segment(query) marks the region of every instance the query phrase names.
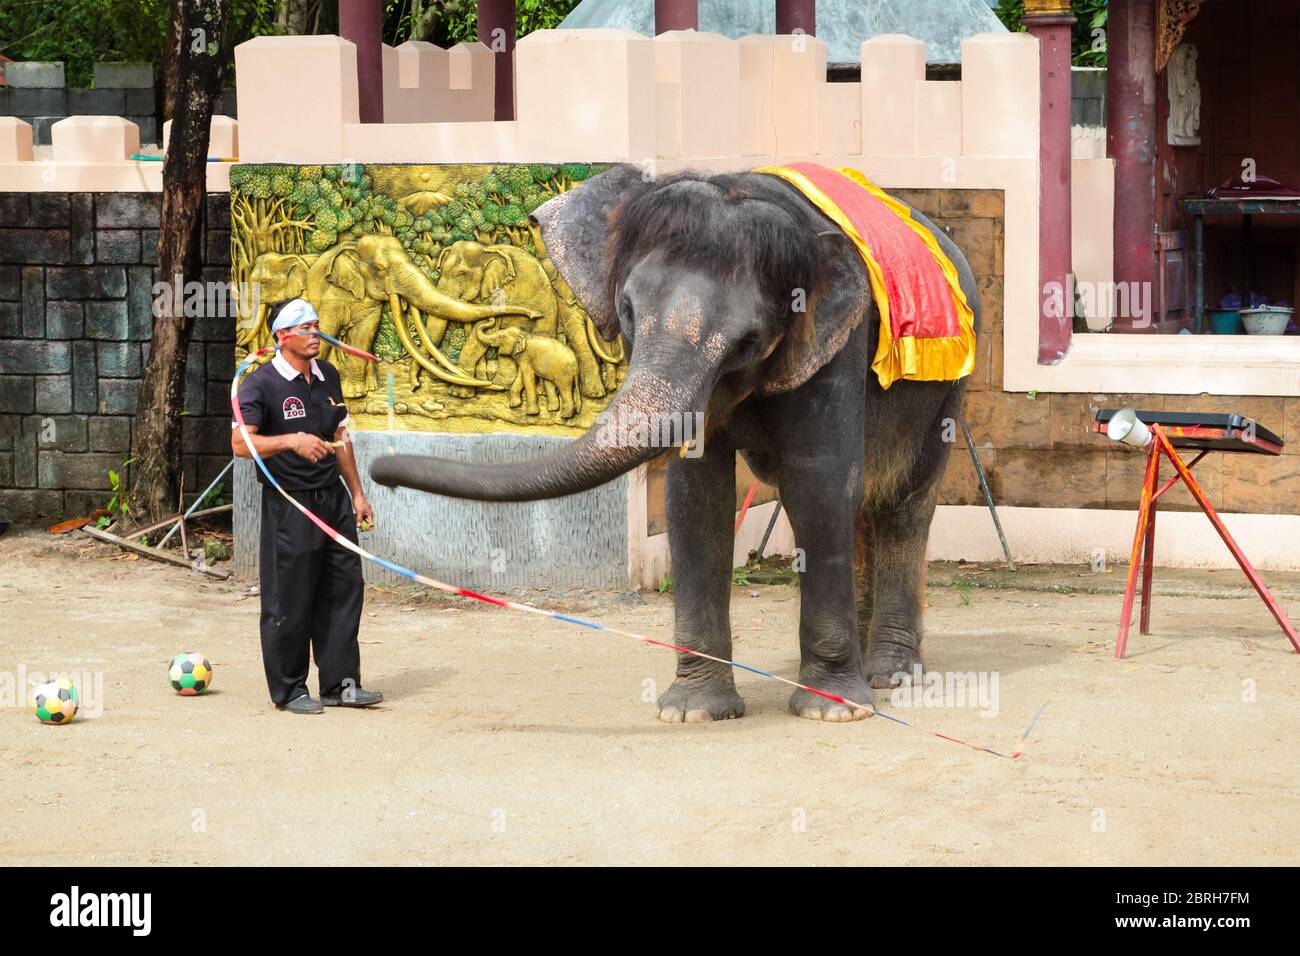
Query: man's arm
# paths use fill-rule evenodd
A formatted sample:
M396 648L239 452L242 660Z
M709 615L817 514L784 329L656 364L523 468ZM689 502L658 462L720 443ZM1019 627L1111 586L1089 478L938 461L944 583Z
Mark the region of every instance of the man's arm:
M364 494L356 465L352 444L348 436L346 427L340 426L335 433L335 440L342 443L338 446L337 456L340 472L351 495L358 524L373 525L374 519L373 511Z
M252 439L254 448L260 457L267 458L285 451L292 451L313 462L319 461L329 454L334 454L334 449L316 436L300 432L290 435L264 436L258 434L256 425L247 424L246 427ZM249 459L253 457L238 428L233 428L232 433L232 452L237 457ZM355 475L355 463L351 467Z

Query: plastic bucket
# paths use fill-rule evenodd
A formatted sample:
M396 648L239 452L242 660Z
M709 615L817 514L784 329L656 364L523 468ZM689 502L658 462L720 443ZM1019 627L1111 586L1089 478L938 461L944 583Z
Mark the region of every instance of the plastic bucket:
M1236 309L1209 309L1208 313L1213 334L1231 335L1242 334L1244 330L1240 311Z

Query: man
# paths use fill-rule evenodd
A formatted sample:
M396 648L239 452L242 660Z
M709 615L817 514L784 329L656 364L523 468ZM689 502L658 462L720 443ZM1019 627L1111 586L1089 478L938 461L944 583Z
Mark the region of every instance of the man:
M275 490L258 469L258 480L262 483L260 552L261 640L265 671L272 702L280 709L299 714L321 714L324 706L368 706L384 699L381 693L361 689L358 630L364 598L360 557L338 545ZM253 444L269 470L288 493L349 540L357 542L356 527L373 523L373 512L363 492L346 426L351 422L341 392L339 372L328 362L316 360L320 346L318 317L309 302L296 298L279 309L271 328L278 350L273 359L248 375L239 388L240 407ZM309 644L317 664L320 701L308 694ZM232 450L237 457L252 458L238 427L232 431Z

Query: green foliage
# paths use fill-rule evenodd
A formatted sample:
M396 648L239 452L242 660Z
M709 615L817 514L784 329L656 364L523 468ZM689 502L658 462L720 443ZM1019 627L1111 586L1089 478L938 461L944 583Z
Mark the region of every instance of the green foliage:
M1071 9L1077 21L1072 31L1072 63L1076 66L1104 67L1107 63L1106 44L1099 42L1093 31L1107 29L1107 0L1071 0ZM1014 32L1023 32L1025 28L1019 23L1025 12L1023 0L1000 0L993 12L1008 29Z
M427 40L445 48L458 43L477 39L476 0L385 0L384 42L394 46L409 40ZM521 37L536 30L556 27L577 4L579 0L516 0L516 36Z
M114 516L104 516L98 519L97 526L102 529L107 527L116 520L124 519L129 513L131 509L131 499L124 481L120 472L114 469L108 469L107 474L113 494L105 509L114 513ZM121 466L123 471L137 459L132 458L123 462Z
M673 587L672 578L670 574L664 574L658 588L660 594L671 592Z
M172 3L168 0L3 0L0 4L0 53L16 60L48 60L64 62L67 87L84 88L92 87L94 62L147 62L162 65ZM221 52L225 86L233 85L234 67L233 48L251 37L276 34L277 0L224 0L225 28ZM322 33L336 29L336 22L322 18L318 26Z

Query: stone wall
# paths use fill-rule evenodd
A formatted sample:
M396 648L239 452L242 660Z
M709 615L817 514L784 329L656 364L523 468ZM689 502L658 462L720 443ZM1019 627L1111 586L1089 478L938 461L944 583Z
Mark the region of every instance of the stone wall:
M38 145L51 144L51 128L56 121L74 115L121 116L139 126L141 144L161 143L161 126L157 121L157 102L152 63L99 63L94 65L94 87L90 89L65 88L64 64L57 62L14 62L4 65L5 82L0 88L0 116L17 116L32 125L33 142ZM235 93L233 89L224 92L214 109L217 114L235 116Z
M161 197L158 193L9 193L0 193L0 513L18 521L83 514L106 503L109 493L108 469L119 469L129 456L138 387L151 337L154 269ZM185 489L198 492L229 460L229 383L234 371L232 317L197 317L188 354L183 428ZM204 243L205 280L228 282L229 214L227 194L209 195Z

